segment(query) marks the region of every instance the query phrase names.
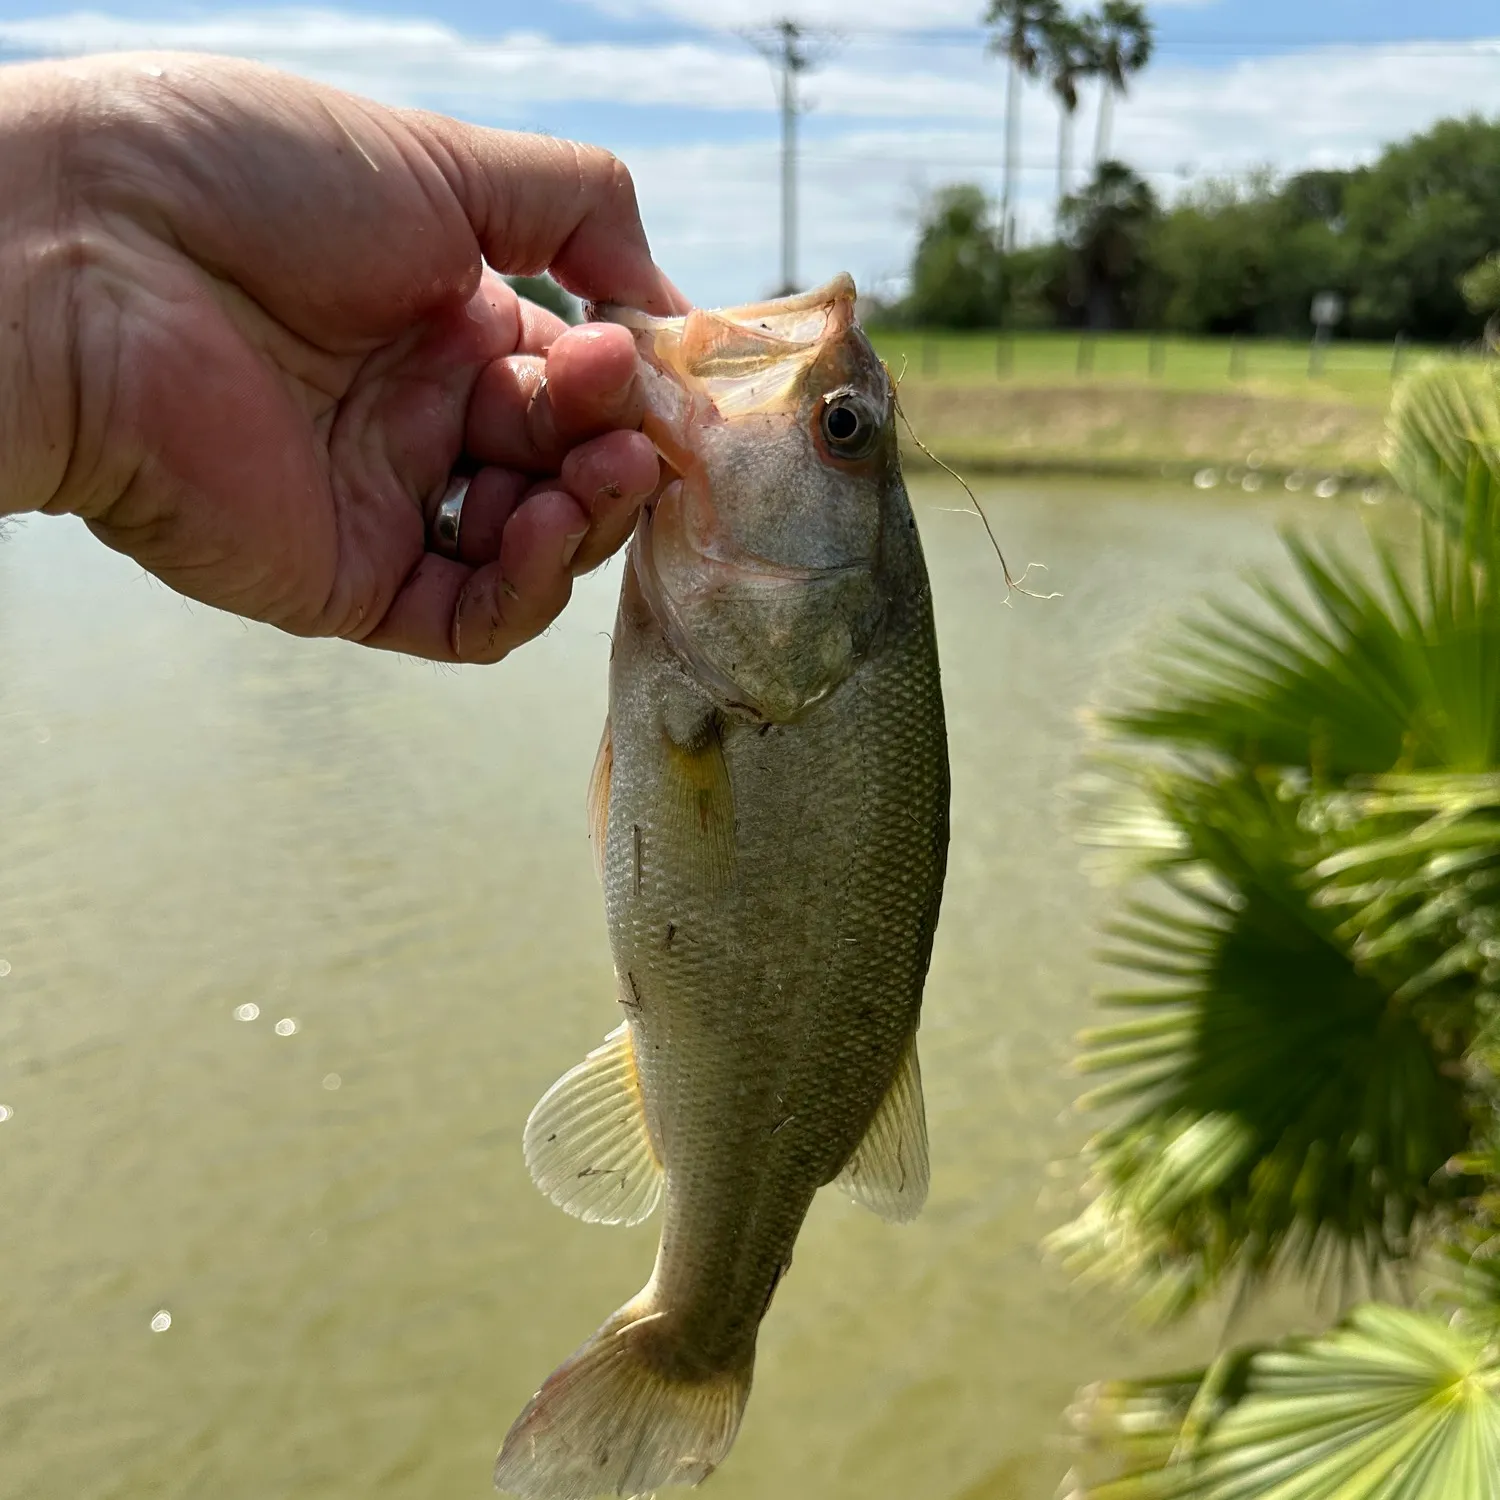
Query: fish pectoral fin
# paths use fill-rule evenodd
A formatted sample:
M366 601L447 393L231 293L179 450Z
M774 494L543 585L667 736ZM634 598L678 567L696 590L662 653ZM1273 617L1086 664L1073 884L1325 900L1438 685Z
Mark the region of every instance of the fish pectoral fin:
M587 816L596 874L603 881L613 759L612 733L610 720L607 716L589 782L587 798Z
M925 1112L915 1034L910 1039L895 1078L861 1143L836 1179L841 1188L886 1221L907 1222L918 1215L926 1199L929 1182L929 1158Z
M732 784L716 718L707 716L683 744L664 726L667 771L664 830L671 842L672 856L681 860L691 883L706 893L720 893L732 883L735 865L735 810Z
M664 1173L650 1135L628 1022L609 1034L604 1043L550 1087L530 1114L524 1133L524 1155L534 1182L549 1199L570 1214L589 1222L636 1224L649 1217L661 1199Z

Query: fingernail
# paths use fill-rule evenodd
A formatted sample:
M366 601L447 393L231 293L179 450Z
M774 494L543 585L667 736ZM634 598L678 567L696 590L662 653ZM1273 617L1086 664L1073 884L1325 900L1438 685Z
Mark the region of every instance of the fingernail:
M636 390L636 378L633 370L622 383L601 393L599 399L601 411L611 416L623 416L634 401Z
M567 534L564 539L562 558L562 567L568 567L577 553L584 537L588 534L586 530L582 530L575 533Z

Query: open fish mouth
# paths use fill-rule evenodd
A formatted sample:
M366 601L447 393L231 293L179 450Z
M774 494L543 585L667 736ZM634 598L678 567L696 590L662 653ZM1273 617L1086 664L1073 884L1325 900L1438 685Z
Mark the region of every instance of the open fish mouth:
M889 380L856 324L856 284L844 273L817 289L796 296L664 318L617 306L591 309L592 314L632 330L646 409L641 428L662 457L662 484L642 512L629 553L645 602L680 660L721 705L756 718L792 723L829 695L862 652L873 620L848 631L837 620L850 614L874 617L877 538L819 526L815 513L827 510L841 483L840 464L873 460L891 417ZM822 415L833 406L855 412L865 438L854 451L832 452ZM777 647L812 630L819 646L796 653L796 686L768 664ZM778 487L783 518L771 524L746 509L746 496L768 481ZM756 457L769 445L789 455L774 482Z
M657 370L674 378L690 393L706 397L723 418L785 410L797 397L810 369L830 342L845 335L855 324L856 287L851 277L843 272L819 288L789 297L718 310L696 309L685 315L665 319L613 304L588 309L594 320L616 323L634 331L643 359Z

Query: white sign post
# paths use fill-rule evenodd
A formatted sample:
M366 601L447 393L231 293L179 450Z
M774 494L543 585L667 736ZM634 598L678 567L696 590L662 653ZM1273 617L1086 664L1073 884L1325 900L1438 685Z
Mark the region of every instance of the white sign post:
M1315 330L1309 357L1309 378L1317 378L1322 375L1327 342L1332 328L1341 320L1344 310L1344 299L1337 291L1322 291L1315 295L1311 303L1310 315Z

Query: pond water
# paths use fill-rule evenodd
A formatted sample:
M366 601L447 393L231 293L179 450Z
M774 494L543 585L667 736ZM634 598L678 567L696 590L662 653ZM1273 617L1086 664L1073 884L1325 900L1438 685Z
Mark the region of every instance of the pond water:
M584 787L599 736L618 565L583 585L564 623L500 668L451 671L327 642L297 642L181 601L68 523L35 520L0 548L0 1491L49 1500L481 1500L498 1441L536 1384L646 1278L656 1232L581 1225L545 1202L526 1178L519 1136L534 1099L615 1023L607 941L584 828ZM932 1200L915 1225L891 1228L828 1191L819 1197L761 1338L754 1393L736 1450L708 1487L713 1500L1048 1500L1070 1463L1062 1413L1080 1382L1202 1357L1220 1332L1210 1319L1163 1337L1132 1329L1111 1297L1076 1290L1036 1245L1065 1212L1085 1122L1070 1111L1069 1038L1089 1017L1091 925L1109 899L1082 875L1061 790L1082 742L1079 714L1174 608L1248 564L1278 559L1275 523L1296 515L1352 537L1360 506L1073 482L988 485L982 494L1013 565L1040 559L1061 600L1004 602L998 565L953 487L924 480L913 487L936 595L954 767L954 842L921 1039L934 1162Z

